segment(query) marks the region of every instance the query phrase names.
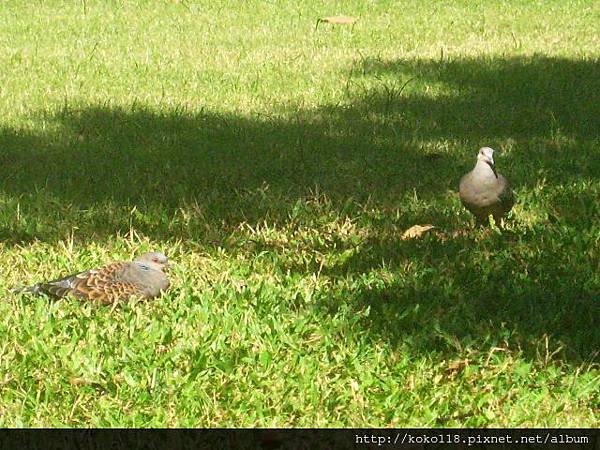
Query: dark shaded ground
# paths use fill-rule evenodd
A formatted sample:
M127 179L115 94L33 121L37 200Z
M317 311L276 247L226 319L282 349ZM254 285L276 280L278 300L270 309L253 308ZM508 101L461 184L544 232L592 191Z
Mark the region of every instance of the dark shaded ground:
M20 198L22 221L7 219L2 236L10 241L63 239L77 221L80 236L99 238L128 230L133 220L137 229L156 239L179 238L223 245L223 240L241 221L287 223L298 200L315 191L325 194L342 215L356 217L367 200L384 214L394 209L403 210L402 196L414 190L423 201L442 206L404 214L394 222L399 228L430 222L447 229L464 228L466 215L457 217L449 192L472 163L478 146L504 144L509 137L514 143L497 162L526 199L535 200L530 191L544 179L543 200L549 205L548 220L524 235L493 236L480 241L470 234L450 241L431 238L415 243L403 243L374 220L372 233L343 264L323 268L323 274L338 278L367 271L385 262L393 268L415 259L426 270L406 281L348 294L348 301L360 308L367 304L373 307L367 325L393 343L413 333L418 345L446 350L445 334L455 336L465 345L488 343L492 346L509 337L525 343L546 333L568 346L569 357L596 360L600 346L598 227L599 202L595 183L600 173L600 61L535 57L531 58L488 58L450 61L414 60L383 61L367 58L355 66L348 78L348 104L290 113L286 117L243 117L206 111L192 114L183 109L160 114L135 105L126 110L103 105L64 108L62 113L46 118L51 126L45 135L10 129L0 129L0 161L4 169L0 190L11 198ZM434 83L445 83L452 91L432 98L425 90ZM173 223L173 217L181 208L195 217L189 222ZM377 88L362 88L365 76L381 80ZM590 189L569 190L569 186L586 178ZM319 268L310 264L290 269L313 272Z
M448 189L456 189L457 180L473 163L475 151L482 144L494 145L509 138L515 141L514 149L497 162L517 187L530 188L545 176L549 187L587 178L596 178L600 172L598 141L600 126L600 62L539 57L511 59L471 59L439 62L430 60L382 61L365 59L354 67L348 80L349 104L289 113L290 120L260 116L251 118L208 112L189 114L184 108L159 114L133 104L128 111L100 105L79 108L66 106L61 114L43 118L50 123L47 134L34 134L19 130L0 130L0 159L6 172L0 181L0 189L9 195L36 194L42 189L61 203L84 209L111 200L115 206L160 206L172 210L191 200L212 207L205 212L215 219L235 220L226 204L222 211L210 201L216 196L220 203L239 202L240 215L261 221L262 211L254 216L255 202L244 205L243 197L232 193L256 190L267 184L272 193L281 193L289 203L315 187L342 204L349 196L361 201L372 195L377 204L397 206L398 195L414 189L426 199L445 194ZM362 79L392 74L397 83L381 82L378 88L362 89ZM432 97L424 91L435 81L447 84L453 93ZM98 232L114 232L98 224ZM414 78L402 92L400 87Z

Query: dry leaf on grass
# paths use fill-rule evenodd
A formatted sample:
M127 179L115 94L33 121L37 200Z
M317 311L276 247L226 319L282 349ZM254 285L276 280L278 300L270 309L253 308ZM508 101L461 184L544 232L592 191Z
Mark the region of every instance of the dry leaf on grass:
M426 225L415 225L406 230L402 235L403 240L413 239L421 237L424 233L436 227L430 224Z
M470 361L467 359L462 359L458 360L455 360L449 363L445 369L446 373L450 375L452 375L463 370L464 369L469 366Z
M341 15L337 16L332 16L320 18L318 19L316 24L315 29L317 29L320 23L323 22L332 24L337 25L354 25L358 18L356 17Z
M89 386L95 389L105 389L102 383L84 378L80 377L73 377L69 379L69 382L72 386L77 387Z
M84 378L78 377L74 377L69 379L69 383L74 386L92 385L94 382L90 380Z

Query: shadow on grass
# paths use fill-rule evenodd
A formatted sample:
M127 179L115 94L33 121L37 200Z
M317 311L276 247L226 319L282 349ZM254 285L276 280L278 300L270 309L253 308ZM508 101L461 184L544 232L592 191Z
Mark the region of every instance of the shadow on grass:
M448 196L462 174L472 166L475 150L482 145L498 146L506 151L499 164L520 192L530 191L544 179L544 200L564 196L564 188L584 179L590 182L573 203L568 195L549 212L559 221L548 233L542 227L513 241L500 238L446 242L428 240L415 244L400 244L396 236L382 234L374 222L372 235L345 263L324 268L324 274L335 278L366 272L383 264L398 268L412 260L419 262L421 274L390 284L350 293L357 307L372 305L370 328L391 340L405 340L416 334L419 345L438 348L440 336L455 335L462 342L497 341L516 333L525 336L553 335L571 347L575 355L595 359L600 341L593 319L598 317L597 251L586 252L591 229L599 214L593 183L600 173L598 135L600 128L600 65L598 61L536 57L508 59L412 60L384 61L366 58L356 64L347 77L348 102L309 110L287 110L277 116L244 116L203 111L190 113L184 108L158 111L134 105L127 109L106 106L66 107L60 114L37 118L47 125L45 133L0 129L0 160L6 172L0 183L7 208L19 209L18 217L5 217L4 227L21 236L50 240L66 238L74 226L85 239L101 238L134 228L155 239L177 238L221 245L241 222L287 224L297 202L317 191L326 195L341 215L358 218L365 203L382 212L399 209L414 190L425 206L407 211L395 222L400 228L429 221L450 229L464 226L465 214L457 218L458 202ZM317 267L295 268L311 271Z
M288 205L316 189L342 204L349 196L362 203L369 197L379 205L398 207L403 195L414 190L426 200L434 200L455 187L460 176L472 166L476 149L484 144L508 148L498 163L517 187L530 188L543 178L550 187L586 178L595 179L600 173L597 139L600 128L600 62L537 57L510 59L471 59L439 62L428 60L384 61L363 59L350 72L347 104L316 109L291 111L277 117L233 115L209 112L191 113L182 108L157 112L133 104L129 110L107 106L69 107L50 117L40 117L48 131L42 134L12 129L0 130L0 159L5 170L0 189L10 196L47 194L57 208L91 209L108 204L141 209L158 205L171 217L175 209L197 204L214 224L236 225L240 221L287 220ZM109 222L99 215L88 226L99 235L114 233L119 217ZM146 226L149 235L163 237L159 227ZM43 214L33 208L30 218L43 220ZM283 201L271 208L271 196ZM429 93L441 84L440 95ZM131 225L129 215L119 225Z
M508 342L514 351L517 345L527 357L545 357L547 351L557 351L557 358L574 361L599 361L600 332L595 324L600 313L600 280L597 275L600 265L598 251L592 248L597 237L592 234L583 236L574 230L556 229L551 225L533 231L524 236L487 234L483 236L474 233L461 237L446 239L433 235L418 241L400 241L389 235L369 237L344 264L324 269L320 274L340 279L356 272L367 274L385 261L385 272L400 274L387 281L385 275L363 284L359 289L321 299L320 305L333 314L350 302L357 311L368 310L368 314L360 319L360 323L393 345L409 342L414 348L427 348L449 358L457 352L464 356L470 350L486 348L501 348ZM544 335L550 338L550 349L545 348Z
M537 56L512 58L468 58L441 61L414 59L386 60L363 58L352 70L357 80L363 77L381 79L386 96L379 91L363 90L363 101L368 109L402 112L403 122L409 125L403 130L411 133L416 130L427 137L440 139L457 138L471 140L475 137L526 139L554 136L558 131L576 139L597 139L600 128L600 119L598 115L600 95L600 60L566 59ZM402 83L385 82L385 77L391 74L396 79L419 84L416 95L400 96Z

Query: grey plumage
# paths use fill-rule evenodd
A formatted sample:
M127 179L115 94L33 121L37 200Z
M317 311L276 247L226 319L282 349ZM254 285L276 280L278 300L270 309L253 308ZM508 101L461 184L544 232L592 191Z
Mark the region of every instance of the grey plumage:
M489 215L492 215L497 223L509 212L514 204L514 197L508 180L496 171L493 156L494 149L488 147L484 147L479 150L476 166L471 171L464 175L460 181L459 192L461 202L475 217L477 225L488 223Z
M111 303L133 296L144 298L154 298L169 287L169 280L163 270L169 266L168 258L163 254L158 252L151 252L143 255L131 262L114 262L98 268L82 272L58 279L23 288L12 290L16 293L43 294L58 298L70 295L80 299L97 300L106 303Z

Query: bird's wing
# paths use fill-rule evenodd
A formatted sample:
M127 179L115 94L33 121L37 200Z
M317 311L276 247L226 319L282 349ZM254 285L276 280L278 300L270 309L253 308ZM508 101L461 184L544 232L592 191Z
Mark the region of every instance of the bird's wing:
M75 274L61 279L39 284L39 290L55 297L63 297L67 295L72 295L78 298L111 302L117 299L142 294L138 286L134 283L121 281L121 275L129 263L125 262L115 262L97 269L93 269Z
M514 197L509 181L502 175L498 175L498 186L499 184L498 195L499 200L503 205L510 206L514 205Z
M85 291L85 298L89 300L96 300L105 303L112 303L116 301L126 299L133 296L138 296L142 297L143 293L138 285L128 282L116 282L94 287Z

